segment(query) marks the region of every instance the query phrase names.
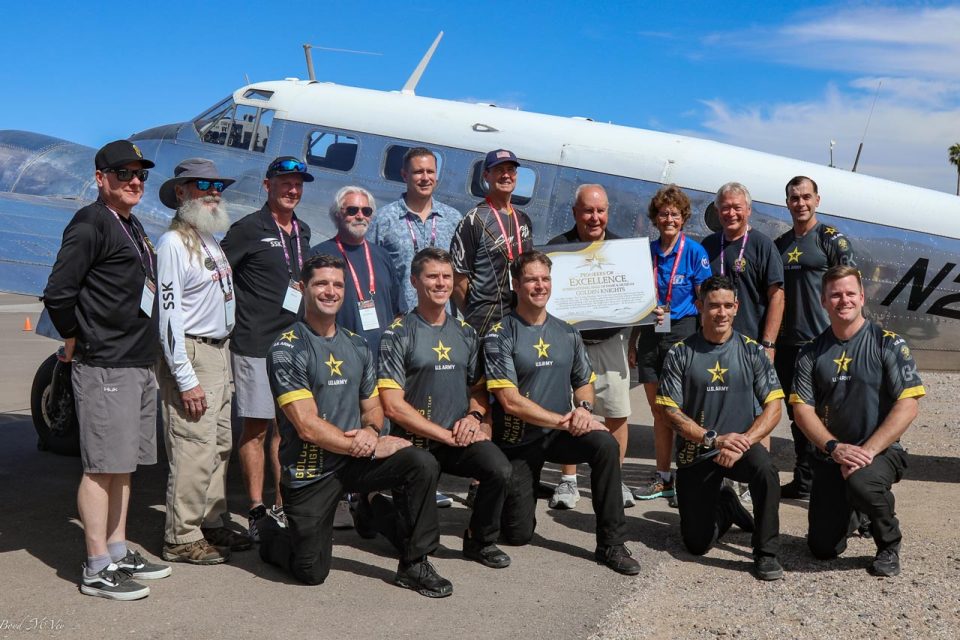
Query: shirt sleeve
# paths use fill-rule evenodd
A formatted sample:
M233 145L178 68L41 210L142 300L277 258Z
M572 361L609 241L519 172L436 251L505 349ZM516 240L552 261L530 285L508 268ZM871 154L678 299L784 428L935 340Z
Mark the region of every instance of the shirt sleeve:
M683 376L684 372L683 359L683 342L675 344L671 347L665 359L661 372L656 399L656 404L679 409L683 406L684 401L683 390Z
M918 370L917 365L905 340L898 335L891 336L887 335L882 341L883 378L886 389L890 396L898 400L906 398L920 398L926 394Z
M56 329L63 338L72 338L78 334L79 328L76 313L76 307L81 285L102 248L102 239L101 234L92 220L79 220L76 216L65 229L59 251L43 294L43 302Z
M705 249L701 246L696 251L691 253L692 263L692 273L690 277L692 284L696 287L700 286L704 281L713 275L710 265L710 261Z
M406 384L406 369L405 365L407 345L406 336L402 334L401 326L395 328L388 328L382 335L379 347L379 360L377 366L377 384L380 389L404 389Z
M767 356L764 348L758 345L754 348L749 345L744 346L749 350L752 362L754 377L754 390L755 396L761 405L780 400L784 398L784 392L774 367Z
M815 362L814 353L814 343L810 343L802 348L797 358L794 368L793 386L790 391L789 404L806 404L812 406L816 405L814 394L814 383L813 379Z
M453 236L450 249L453 259L454 270L458 273L469 274L473 272L477 248L474 226L479 221L476 213L467 216L458 224Z
M765 294L765 290L773 285L783 285L784 281L784 273L782 259L775 246L768 238L763 249L764 253L763 259L764 263L764 276L765 288L761 295Z
M842 233L836 231L829 235L825 234L824 251L827 257L828 264L831 266L843 265L856 266L856 264L853 247L849 239Z
M585 385L594 383L597 377L590 362L582 337L578 331L571 330L570 334L573 340L573 359L571 371L571 386L575 390Z
M232 269L236 271L244 261L246 252L246 242L244 242L244 228L238 223L234 223L229 229L220 243L221 248L225 255Z
M269 381L272 393L279 408L298 400L314 398L309 378L309 359L308 350L299 344L304 340L286 340L281 337L274 342L267 355L267 365ZM285 333L297 331L292 326Z
M368 347L364 346L360 350L364 357L364 364L362 378L360 386L360 399L363 400L372 398L378 396L379 392L377 385L376 365L374 363L373 353Z
M483 340L484 367L486 378L486 385L488 390L513 387L519 387L518 377L516 373L512 355L514 344L513 336L507 331L503 329L489 332Z
M184 253L183 244L176 232L170 232L161 237L157 249L157 268L162 298L159 308L159 328L160 340L165 360L181 392L187 391L199 385L199 381L185 348L185 337L182 307L183 277L185 266L185 258L190 259Z
M467 383L470 388L484 380L483 360L481 352L480 341L475 330L468 324L461 321L461 329L466 335L467 342L470 346L468 360Z

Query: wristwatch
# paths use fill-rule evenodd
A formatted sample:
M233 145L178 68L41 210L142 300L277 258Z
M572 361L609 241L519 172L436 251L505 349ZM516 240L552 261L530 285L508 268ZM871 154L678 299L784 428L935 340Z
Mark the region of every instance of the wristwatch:
M706 431L703 437L702 444L708 448L714 448L715 443L718 436L717 432L713 429Z
M474 417L480 422L482 422L484 416L478 411L474 410L469 412L466 414Z
M588 401L584 400L582 400L578 405L579 408L583 408L585 409L592 414L594 409L592 404Z
M824 449L827 455L831 456L839 444L839 441L835 439L831 439L824 444Z
M776 346L774 342L769 341L765 340L761 340L760 343L764 348L770 349L774 349Z

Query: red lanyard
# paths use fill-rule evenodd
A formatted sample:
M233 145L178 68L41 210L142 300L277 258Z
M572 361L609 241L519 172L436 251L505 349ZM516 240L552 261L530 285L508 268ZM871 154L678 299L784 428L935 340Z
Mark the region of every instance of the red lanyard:
M151 281L155 280L151 252L141 238L139 242L133 238L118 214L114 210L110 209L126 235L133 245L138 254L143 269ZM130 222L131 226L134 230L134 234L140 237L132 222ZM148 262L144 263L144 256L145 254Z
M408 212L404 219L405 219L408 229L410 233L414 248L414 253L416 253L419 249L417 238L412 224L410 220L410 216L415 214ZM433 216L432 221L432 227L430 247L436 247L437 232L436 230L437 222L437 216Z
M743 242L738 257L734 264L734 271L738 274L744 270L743 257L749 234L749 226L744 235ZM721 275L725 275L725 270L724 266L725 260L724 250L725 240L725 236L721 230L720 239L720 265Z
M667 292L666 296L663 300L663 304L669 307L672 296L672 290L674 281L683 252L685 244L685 234L681 233L677 249L673 266L668 283ZM654 260L654 277L658 300L660 299L659 280L659 254L655 251Z
M279 234L280 242L282 246L286 262L288 269L288 273L291 281L295 280L292 273L291 260L286 241L284 239L283 231L279 223L275 220ZM299 228L297 220L292 220L292 226L293 232L292 236L295 241L297 249L298 268L302 271L303 264L302 249L299 243Z
M514 256L512 248L504 226L501 220L498 209L493 204L488 197L485 201L493 214L501 232L507 251L508 260L512 261ZM518 255L522 255L523 251L520 227L518 217L514 209L507 203L507 209L513 218L516 231L516 238Z
M356 272L346 253L341 241L338 236L336 243L348 266L354 283L359 301L363 301L364 297L358 277ZM375 295L376 289L372 259L368 244L364 238L362 243L364 248L368 271L369 292L371 297Z

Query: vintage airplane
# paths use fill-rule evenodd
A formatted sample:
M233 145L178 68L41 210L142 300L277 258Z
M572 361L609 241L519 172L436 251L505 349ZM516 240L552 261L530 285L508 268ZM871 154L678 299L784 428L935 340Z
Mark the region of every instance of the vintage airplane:
M440 180L435 197L465 212L483 196L481 161L489 149L512 148L523 161L514 202L528 212L534 222L536 240L541 243L571 226L571 201L577 185L587 182L604 184L611 199L611 229L624 236L648 235L651 227L645 213L651 197L662 184L676 183L690 195L695 211L686 231L699 239L717 228L712 202L717 187L733 179L748 185L753 197L752 225L774 238L790 227L783 184L794 175L808 175L818 182L822 199L819 218L840 228L852 239L865 278L870 315L894 331L906 335L923 368L960 369L960 197L700 139L597 122L581 117L564 117L416 96L414 89L433 47L401 92L386 92L293 78L248 84L190 121L147 129L130 137L155 164L144 199L135 211L153 237L163 232L172 213L158 201L158 188L181 159L199 156L213 159L224 174L238 179L225 193L235 219L259 207L265 198L261 180L271 158L293 154L308 163L317 180L307 186L298 214L310 223L318 241L334 235L327 211L335 190L347 184L363 185L383 204L399 197L404 187L400 174L401 156L412 146L426 145L438 154ZM0 130L0 291L41 295L65 227L75 210L97 197L92 167L95 149L35 133ZM76 434L59 389L70 379L53 355L38 369L32 397L33 415L43 448L66 452L76 448Z

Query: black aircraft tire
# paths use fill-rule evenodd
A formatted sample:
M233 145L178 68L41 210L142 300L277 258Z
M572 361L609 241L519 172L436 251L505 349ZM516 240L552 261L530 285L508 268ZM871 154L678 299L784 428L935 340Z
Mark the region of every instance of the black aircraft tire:
M58 403L49 397L53 390L53 377L57 370L58 360L55 353L45 360L37 370L31 389L31 411L33 423L39 437L38 448L62 455L79 456L79 431L75 411L72 405L73 397L71 392L69 398L69 405L63 413L63 417L58 420L60 426L56 429L51 422L57 418L51 413L57 410ZM70 381L69 370L61 373L61 380Z

